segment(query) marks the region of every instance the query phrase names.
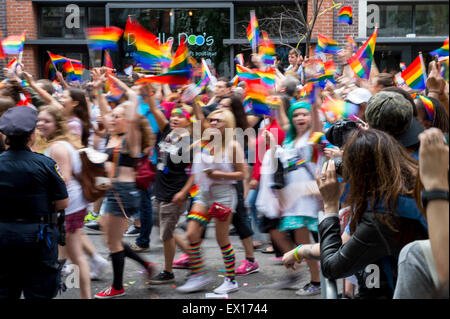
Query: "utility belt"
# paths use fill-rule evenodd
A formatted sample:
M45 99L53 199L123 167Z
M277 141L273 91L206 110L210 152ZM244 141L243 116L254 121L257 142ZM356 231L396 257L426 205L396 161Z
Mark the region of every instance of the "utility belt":
M65 211L63 210L56 213L49 214L45 216L35 216L27 218L0 218L0 223L21 223L32 224L36 223L39 224L48 225L48 227L57 229L59 233L58 242L59 245L64 246L66 243L65 239L66 235L65 226Z

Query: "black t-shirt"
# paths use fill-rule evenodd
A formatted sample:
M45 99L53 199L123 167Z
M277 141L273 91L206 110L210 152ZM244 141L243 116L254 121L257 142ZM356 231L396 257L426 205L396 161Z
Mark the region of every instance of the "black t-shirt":
M158 200L166 202L171 202L174 195L182 189L189 178L188 171L192 161L192 150L188 149L192 143L192 139L191 135L180 135L180 131L176 130L171 131L168 123L163 131L158 134L158 139L156 147L158 153L157 170L154 184L153 185L153 193Z
M53 201L65 199L68 195L65 183L55 161L44 155L32 152L28 149L20 150L10 150L3 152L0 156L0 202L2 206L0 210L0 218L7 219L21 219L34 218L38 216L46 216L50 213L54 213Z

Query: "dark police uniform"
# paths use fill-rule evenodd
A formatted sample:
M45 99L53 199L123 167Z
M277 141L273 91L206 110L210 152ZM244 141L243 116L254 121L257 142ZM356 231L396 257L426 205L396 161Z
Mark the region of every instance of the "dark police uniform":
M28 147L21 149L10 149L0 154L0 298L20 298L22 291L25 298L51 298L55 297L60 287L60 271L62 266L58 261L58 238L59 234L54 222L50 216L55 213L53 202L57 200L62 200L68 197L65 183L54 160L43 155L32 152ZM0 119L0 129L6 136L17 135L20 130L29 134L33 131L37 118L37 112L27 107L16 107L7 111ZM31 118L34 125L30 129L30 121L24 121L24 117Z

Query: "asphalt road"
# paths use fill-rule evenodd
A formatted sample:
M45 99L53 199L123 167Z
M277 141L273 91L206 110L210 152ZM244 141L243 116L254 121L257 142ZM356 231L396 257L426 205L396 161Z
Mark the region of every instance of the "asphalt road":
M175 282L163 285L150 285L142 273L142 267L134 261L129 259L125 260L124 283L126 295L119 299L206 299L206 293L212 293L214 288L220 285L224 279L224 266L220 250L216 242L214 230L210 224L207 231L206 238L202 245L207 270L214 280L204 291L188 294L178 293L175 288L185 282L189 269L174 269ZM298 268L298 282L289 289L280 289L273 287L288 274L286 269L279 261L273 260L274 254L264 254L257 250L255 256L260 268L260 272L244 276L236 276L240 289L228 295L228 299L321 299L320 295L304 297L295 294L296 290L304 286L311 279L306 263L302 263ZM161 271L164 259L162 243L159 238L159 227L153 227L151 237L150 252L140 254L143 258L156 263ZM91 281L92 296L105 288L110 286L112 282L112 270L110 266L101 280ZM96 234L86 231L90 239L103 257L108 258L108 253L102 234ZM230 236L235 252L237 261L243 260L245 256L243 247L238 236ZM56 299L79 299L79 288L69 288ZM125 237L123 241L133 244L136 237ZM175 258L182 254L178 249ZM180 228L176 232L183 232ZM240 265L237 262L236 267Z

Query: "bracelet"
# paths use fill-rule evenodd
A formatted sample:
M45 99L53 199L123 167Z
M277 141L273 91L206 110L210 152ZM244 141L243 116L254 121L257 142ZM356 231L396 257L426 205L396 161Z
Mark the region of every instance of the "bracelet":
M103 89L102 91L97 91L95 94L96 96L104 93Z
M304 245L301 244L295 248L294 252L294 256L296 260L296 261L300 262L301 261L298 256L298 249Z

